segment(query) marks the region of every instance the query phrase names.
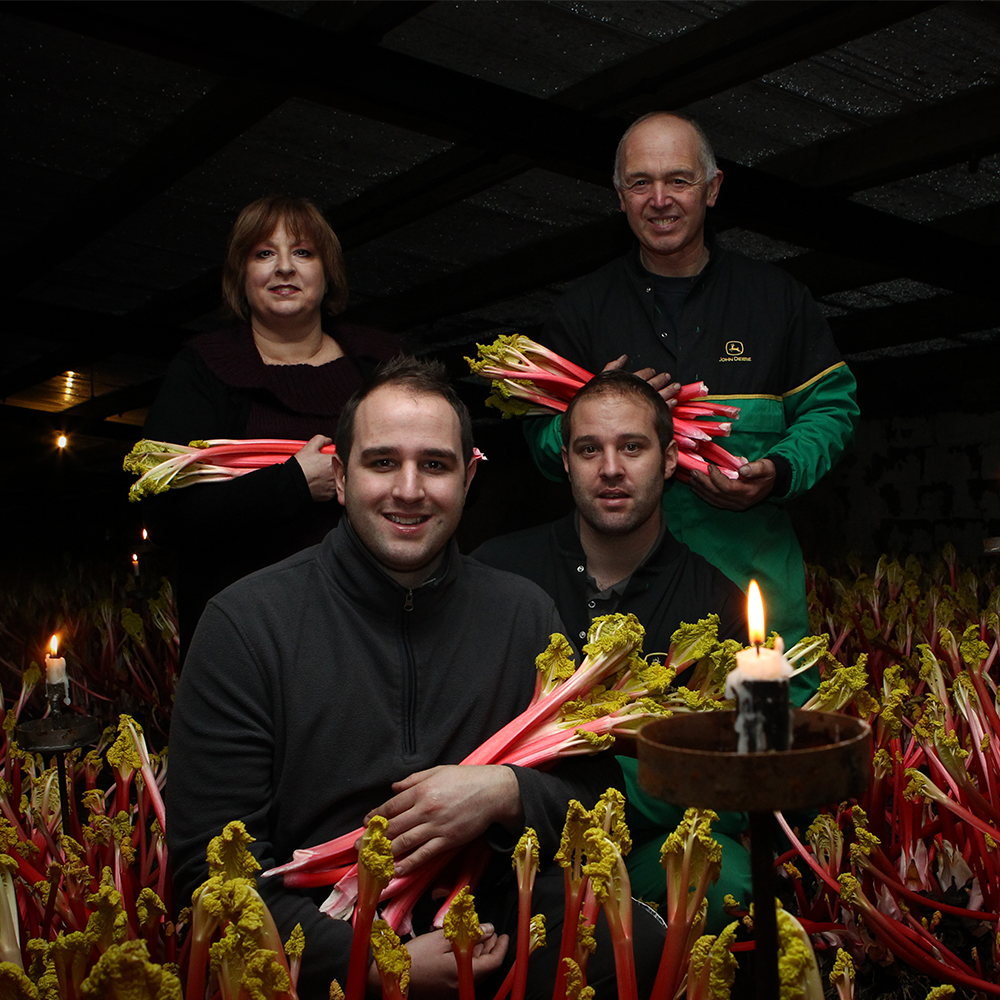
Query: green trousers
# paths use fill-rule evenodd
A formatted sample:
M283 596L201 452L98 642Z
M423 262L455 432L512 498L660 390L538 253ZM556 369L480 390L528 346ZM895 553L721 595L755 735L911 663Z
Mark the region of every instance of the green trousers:
M658 905L663 911L666 901L666 874L660 862L661 845L683 818L685 807L653 799L641 790L638 783L637 759L628 757L618 757L626 783L626 816L633 842L632 849L626 859L633 897ZM722 848L721 878L707 891L708 907L706 933L717 934L733 919L724 912L723 901L728 893L747 909L752 901L752 884L750 854L739 839L747 824L746 812L721 812L719 821L712 826L712 835Z

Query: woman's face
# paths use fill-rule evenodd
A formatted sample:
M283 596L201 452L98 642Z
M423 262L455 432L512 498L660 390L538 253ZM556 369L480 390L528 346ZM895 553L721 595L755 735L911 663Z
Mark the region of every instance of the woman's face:
M280 223L269 237L254 247L247 264L245 291L252 315L264 322L297 319L312 315L318 318L326 286L326 280L323 265L309 239L296 240L287 233L284 223Z

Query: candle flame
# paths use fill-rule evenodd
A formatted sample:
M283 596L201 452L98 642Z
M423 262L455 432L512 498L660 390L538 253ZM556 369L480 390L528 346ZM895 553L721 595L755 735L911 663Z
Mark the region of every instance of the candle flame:
M763 644L765 637L765 624L763 603L759 587L756 580L751 580L749 585L747 601L747 616L749 637L751 644Z
M142 530L142 539L147 541L148 537L148 530L144 527Z
M133 553L132 556L132 562L135 566L138 562L138 558L137 554Z
M50 639L49 646L50 656L56 657L58 652L59 638L57 634L53 634Z

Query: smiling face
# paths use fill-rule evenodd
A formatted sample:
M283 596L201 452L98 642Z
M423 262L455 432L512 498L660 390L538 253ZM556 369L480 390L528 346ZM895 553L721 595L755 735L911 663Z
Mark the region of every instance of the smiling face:
M345 507L350 523L367 549L392 577L406 587L415 587L430 577L440 563L447 544L458 525L475 468L475 460L464 465L459 420L454 408L443 397L389 384L377 388L362 400L355 413L353 436L347 467L334 455L334 466L338 498Z
M323 264L312 243L307 239L297 239L286 231L285 223L279 223L269 237L253 247L246 267L245 290L253 319L266 325L293 319L298 320L307 319L318 322L323 298L326 288L326 279Z
M676 443L672 441L665 454L659 443L652 409L648 402L635 396L603 393L582 399L574 408L568 448L563 448L563 461L570 479L574 499L581 518L581 533L588 529L600 535L624 536L643 529L658 531L660 504L664 480L672 474L676 464Z
M655 117L638 124L627 139L623 151L619 199L631 228L639 241L642 264L651 272L671 277L697 273L704 264L704 226L707 207L715 205L722 179L721 171L712 180L706 180L698 134L688 122L670 117Z

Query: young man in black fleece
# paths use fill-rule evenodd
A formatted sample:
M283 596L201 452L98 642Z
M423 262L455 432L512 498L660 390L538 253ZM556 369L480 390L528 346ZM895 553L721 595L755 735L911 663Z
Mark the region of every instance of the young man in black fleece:
M456 766L466 755L527 706L535 685L534 658L562 626L552 602L536 585L459 555L453 537L475 469L469 416L437 366L405 360L392 363L349 403L340 419L335 466L338 496L347 514L321 544L239 581L210 602L194 634L172 720L168 835L179 901L204 879L206 843L230 820L241 819L256 839L252 849L265 870L288 861L295 849L315 845L353 830L375 812L388 818L398 875L410 873L426 860L483 836L492 849L492 863L474 893L484 932L473 962L483 995L493 995L515 953L507 942L516 925L517 892L509 856L525 824L537 829L543 862L554 857L569 798L591 806L609 785L622 786L621 772L612 756L570 759L545 772L505 766ZM284 887L280 878L260 879L260 890L284 936L299 922L307 939L298 994L324 1000L332 977L345 982L352 930L348 922L327 918L317 907L329 891ZM457 989L456 962L442 933L418 922L427 915L417 906L418 934L406 943L412 957L411 996L452 997ZM658 918L637 906L635 931L640 990L650 992L663 934ZM547 914L550 941L558 941L562 909L562 870L550 863L536 881L533 909ZM588 968L588 981L607 999L616 995L612 947L605 935ZM533 955L528 995L550 997L558 946ZM380 996L374 965L369 970L369 993Z

